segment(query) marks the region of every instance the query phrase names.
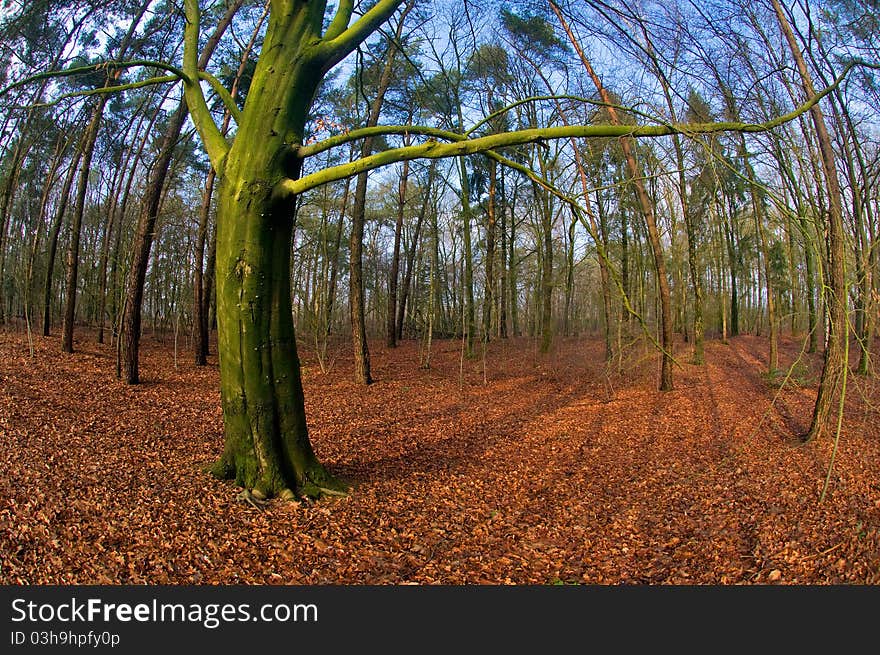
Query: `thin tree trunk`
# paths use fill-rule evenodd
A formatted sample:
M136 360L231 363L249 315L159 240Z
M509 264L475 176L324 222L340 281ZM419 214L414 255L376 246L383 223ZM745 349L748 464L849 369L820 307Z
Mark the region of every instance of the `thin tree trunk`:
M763 201L760 196L756 176L753 168L748 159L749 155L746 146L745 136L740 134L740 145L743 159L749 181L750 194L758 237L761 257L763 259L769 333L769 349L768 372L771 376L779 369L778 354L778 322L775 293L772 278L771 266L765 228L766 218Z
M474 292L473 283L473 264L471 226L472 209L470 203L470 191L464 157L459 157L458 162L458 167L461 189L460 197L462 206L463 238L463 298L465 318L463 322L463 326L465 345L465 357L473 356L474 337L476 332Z
M673 360L673 333L671 299L667 271L654 210L642 179L642 173L637 162L630 138L621 138L620 142L638 202L647 225L648 236L656 272L661 314L660 318L662 355L659 387L661 391L673 390L672 364ZM611 123L615 125L622 124L615 108L616 104L592 66L556 5L551 3L551 7L560 19L573 46L607 109Z
M508 338L507 311L508 296L507 291L508 278L509 274L508 269L507 238L507 215L503 203L499 211L500 217L500 260L499 264L500 272L500 283L498 303L498 334L500 338ZM505 185L504 168L501 169L501 179L502 199L505 195Z
M369 349L367 339L365 319L365 307L363 273L363 256L364 220L367 182L367 173L360 173L357 179L352 217L352 223L349 244L349 303L355 369L355 381L366 386L372 383Z
M372 384L372 379L365 316L365 294L363 278L363 247L366 197L368 174L362 171L357 178L352 215L349 262L350 312L356 382L365 385ZM394 38L390 39L387 57L377 88L376 95L371 105L366 127L372 127L377 125L386 94L391 82L406 16L414 4L414 0L409 0L397 25ZM373 148L373 139L369 137L363 140L361 157L369 156Z
M330 336L337 287L339 254L341 249L343 231L348 201L350 193L350 186L351 178L347 178L345 184L345 186L336 234L335 245L330 270L327 296L325 324L326 326L326 336Z
M599 236L602 242L602 247L605 254L599 253L599 263L602 289L604 329L605 354L604 358L606 362L611 362L614 356L614 350L612 341L613 317L609 265L606 259L608 251L608 235L606 214L600 191L596 190L596 201L598 213L598 220Z
M209 224L211 203L216 175L215 171L212 166L207 175L204 188L195 251L195 261L193 287L193 329L194 333L193 346L194 361L197 366L203 366L207 364L208 340L207 319L204 315L205 306L204 297L204 281L203 264Z
M553 287L553 245L552 238L553 210L547 195L539 191L536 184L535 191L539 198L543 197L543 201L539 200L542 224L541 228L541 244L542 251L541 266L540 303L541 335L541 352L546 354L550 352L553 336L552 305Z
M34 230L27 267L25 305L29 319L32 314L33 294L33 279L34 267L39 247L40 239L46 219L51 191L57 181L58 172L66 150L70 142L62 135L57 141L52 161L44 183L39 206L39 211Z
M432 196L432 189L436 168L436 160L432 160L429 166L424 199L417 220L412 239L411 246L407 254L406 263L400 301L397 314L397 331L398 339L403 339L403 333L405 314L407 308L414 269L415 257L420 238L420 231L430 205Z
M202 329L206 336L205 345L206 351L206 355L210 354L210 333L212 329L216 327L216 311L212 313L212 307L216 307L214 295L214 289L216 282L217 227L211 232L211 239L208 251L207 260L203 277L204 284L202 296L202 305L201 315L203 322Z
M397 339L398 335L397 322L398 284L399 276L401 242L409 173L409 161L403 161L399 183L398 198L398 205L395 228L395 234L389 284L389 297L386 330L386 341L389 348L397 347Z
M487 343L490 339L492 320L492 308L494 304L495 292L495 274L494 270L497 214L496 209L497 179L497 161L489 160L489 182L487 208L485 278L483 305L483 321L482 334L483 342Z
M120 171L116 171L110 187L110 193L112 197L107 200L107 217L106 226L102 240L99 270L99 288L98 329L97 342L103 345L106 317L107 277L113 232L115 226L121 192L121 187L126 177Z
M566 275L564 305L563 326L564 336L570 336L572 330L571 325L571 317L573 293L574 281L574 245L576 220L573 216L567 232L566 255Z
M92 113L92 117L84 135L80 173L77 185L73 216L71 222L70 242L67 255L65 287L66 291L62 327L62 352L73 353L73 338L75 315L81 229L92 158L100 124L107 97L101 94Z
M6 236L8 229L10 211L18 184L19 175L21 171L21 164L26 154L26 149L23 137L19 137L10 164L8 175L3 189L2 200L0 200L0 326L6 322L5 274L7 240Z
M172 161L175 147L189 112L185 99L181 101L170 119L162 138L158 156L153 164L146 188L132 247L132 258L126 286L126 310L123 317L125 378L129 384L139 384L139 349L144 287L159 209L161 205L165 183ZM234 0L227 9L201 53L198 63L200 70L205 67L224 33L244 0Z
M826 303L828 310L828 326L824 357L824 363L810 427L804 437L805 442L820 437L825 431L835 395L842 385L847 365L847 340L848 326L846 321L847 287L845 273L842 199L837 176L836 158L821 107L816 103L809 111L817 137L829 202L829 209L826 223L829 261L825 271L827 283ZM778 0L771 0L781 29L797 66L805 95L810 99L815 96L812 79L791 27Z
M518 264L516 260L516 218L515 213L516 199L514 199L510 206L510 236L508 244L508 275L510 299L510 334L514 337L520 336L519 325L519 313L518 274L517 270Z
M176 143L188 112L185 103L181 102L171 118L163 136L157 159L153 164L147 185L135 235L132 245L132 257L126 285L126 310L123 316L124 361L125 377L128 384L136 384L140 383L139 366L139 347L141 332L142 307L146 274L149 264L152 244L155 236L156 222L163 197L164 183L169 170ZM155 322L155 307L153 317Z

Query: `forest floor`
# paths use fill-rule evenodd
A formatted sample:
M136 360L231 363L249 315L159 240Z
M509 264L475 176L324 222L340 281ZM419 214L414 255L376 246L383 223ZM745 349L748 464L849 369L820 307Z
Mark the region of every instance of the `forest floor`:
M419 368L419 343L406 341L394 351L373 343L374 385L360 388L352 380L351 349L337 348L329 372L322 373L312 351L302 351L305 393L312 440L320 459L354 486L347 497L303 504L272 500L264 512L237 501L238 488L205 472L223 449L216 356L207 367L194 367L186 350L175 368L172 343L143 339L142 385L128 386L114 376L114 348L95 344L94 334L81 329L73 355L61 354L59 337L35 338L33 359L24 333L0 332L0 584L394 584L411 583L478 584L666 584L880 584L880 381L850 376L842 432L824 500L819 502L834 446L833 435L803 445L796 436L808 426L821 357L805 356L792 384L780 392L763 374L767 340L752 336L706 342L706 367L688 365L689 346L679 343L675 391L656 392L657 356L635 347L611 372L602 363L602 343L593 337L563 339L544 357L527 338L491 342L486 357L462 362L459 342L435 341L430 369ZM801 340L783 339L782 362L789 365L800 353Z

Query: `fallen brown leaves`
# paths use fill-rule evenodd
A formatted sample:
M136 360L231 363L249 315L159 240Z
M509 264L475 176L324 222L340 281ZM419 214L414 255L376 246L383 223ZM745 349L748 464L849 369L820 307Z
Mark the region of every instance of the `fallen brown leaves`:
M770 583L775 584L880 583L880 384L853 377L844 430L826 501L817 503L831 456L831 439L801 446L794 435L808 424L814 386L786 389L770 407L776 390L761 377L766 341L749 336L707 345L708 366L677 369L676 391L662 394L654 390L654 357L640 357L606 377L597 340L573 339L560 343L553 354L542 358L528 339L490 343L484 385L482 360L465 362L463 385L459 379L459 343L436 342L431 370L419 369L416 343L373 353L375 384L364 389L351 382L349 353L341 352L325 376L304 352L306 402L315 449L332 471L355 483L349 497L304 504L271 501L265 512L235 500L239 489L211 478L204 470L221 452L222 432L216 365L200 369L183 360L175 372L170 345L146 339L141 367L146 383L132 388L115 379L112 348L98 345L83 331L72 355L62 355L57 338L36 339L36 357L31 361L23 334L0 333L0 582L7 584L168 583L172 584L551 583ZM798 342L782 344L786 362L797 356Z

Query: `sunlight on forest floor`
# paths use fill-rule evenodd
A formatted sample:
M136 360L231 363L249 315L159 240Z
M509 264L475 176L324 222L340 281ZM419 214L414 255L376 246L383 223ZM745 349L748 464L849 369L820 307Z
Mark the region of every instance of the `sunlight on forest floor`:
M81 329L73 356L60 354L60 337L36 338L33 360L24 333L0 332L0 444L4 458L0 480L0 584L106 584L129 583L173 584L620 583L880 583L880 383L851 376L844 427L825 502L818 503L833 449L831 436L803 446L796 437L809 423L821 356L805 358L793 383L781 390L765 376L766 339L750 336L707 342L705 368L688 365L688 344L678 343L675 391L656 392L656 356L635 349L609 370L602 364L602 341L592 337L559 339L553 352L543 357L531 338L492 341L485 358L465 361L460 381L460 342L435 341L431 369L419 369L418 343L409 340L393 351L373 344L374 385L362 388L352 381L351 348L340 347L326 375L308 349L302 353L307 411L315 450L331 470L354 484L349 497L304 504L273 500L264 513L235 501L238 489L205 473L223 447L216 355L204 369L193 366L189 351L180 351L175 371L173 341L144 338L141 368L144 384L131 388L114 377L115 350ZM782 362L789 366L801 351L799 340L782 339Z

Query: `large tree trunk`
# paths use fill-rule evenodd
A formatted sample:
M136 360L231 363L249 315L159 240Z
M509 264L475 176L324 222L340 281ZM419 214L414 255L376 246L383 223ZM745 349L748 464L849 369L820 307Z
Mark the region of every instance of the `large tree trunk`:
M218 220L217 250L221 273L217 276L217 309L222 400L226 437L223 456L213 471L265 496L318 495L322 488L337 488L314 454L308 437L299 364L295 342L289 274L292 230L292 206L276 203L265 195L267 171L247 171L257 163L244 159L240 171L228 170L221 187ZM255 191L238 193L252 184Z
M309 6L298 2L291 16L273 17L269 24L265 43L249 93L249 100L232 147L225 156L217 207L217 300L218 348L225 436L224 453L212 469L215 474L235 481L258 496L317 496L343 489L318 461L309 439L292 313L290 269L295 198L275 192L279 179L298 177L302 162L291 153L291 144L301 143L308 111L321 77L313 62L293 45L309 43L313 28Z

